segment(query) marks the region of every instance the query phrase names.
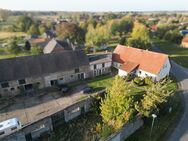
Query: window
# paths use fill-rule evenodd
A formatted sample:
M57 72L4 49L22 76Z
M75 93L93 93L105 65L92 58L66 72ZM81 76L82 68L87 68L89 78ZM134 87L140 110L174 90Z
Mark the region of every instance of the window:
M5 88L9 87L9 83L7 82L3 83L1 83L1 87L4 88Z
M18 80L19 84L21 85L26 83L25 79L20 79L22 80Z
M78 107L74 109L70 112L72 114L80 111L80 107Z
M18 128L16 127L12 127L11 129L12 131Z
M6 134L5 133L3 130L1 133L0 131L0 135Z
M105 67L105 63L103 63L102 65L103 69Z
M58 80L63 80L64 78L63 77Z
M77 68L76 70L75 68L75 73L79 73L79 68Z
M15 89L16 88L11 88L11 91L14 91Z
M166 64L162 67L165 68L167 67L167 64Z
M97 68L95 63L94 68L95 70Z

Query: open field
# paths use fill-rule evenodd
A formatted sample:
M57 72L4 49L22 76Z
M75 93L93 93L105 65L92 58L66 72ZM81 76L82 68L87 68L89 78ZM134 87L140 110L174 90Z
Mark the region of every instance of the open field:
M16 37L25 36L28 34L21 32L0 32L0 39L4 39L16 36Z
M188 49L186 48L179 47L178 45L174 44L164 41L154 41L155 46L157 47L163 52L170 55L171 60L172 59L179 64L185 67L188 67Z

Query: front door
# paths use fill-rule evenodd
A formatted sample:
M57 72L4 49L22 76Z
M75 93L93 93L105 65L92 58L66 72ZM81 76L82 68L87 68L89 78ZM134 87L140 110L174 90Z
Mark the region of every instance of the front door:
M33 85L31 84L26 84L28 85L24 85L25 90L28 91L33 90Z

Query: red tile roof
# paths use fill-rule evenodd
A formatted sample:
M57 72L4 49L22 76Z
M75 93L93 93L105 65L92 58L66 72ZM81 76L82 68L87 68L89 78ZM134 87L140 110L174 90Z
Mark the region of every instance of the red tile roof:
M35 39L31 39L31 43L35 44L42 43L48 41L49 41L49 39L43 38L37 38Z
M188 43L188 37L185 37L182 39L182 43Z
M113 61L123 64L128 61L131 62L136 63L134 64L139 64L138 69L148 72L152 73L153 74L158 74L168 58L168 56L166 54L158 53L150 51L139 49L131 47L121 46L123 45L118 45L114 51L113 55L112 57Z
M139 64L127 61L125 62L123 62L125 63L120 66L120 69L126 71L128 73L129 73L136 69L139 65Z

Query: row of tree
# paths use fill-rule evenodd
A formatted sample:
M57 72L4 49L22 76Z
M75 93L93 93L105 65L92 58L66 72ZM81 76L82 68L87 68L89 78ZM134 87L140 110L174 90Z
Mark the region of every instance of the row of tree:
M122 77L118 76L116 76L112 84L112 85L107 91L106 97L102 100L100 108L101 112L101 115L103 123L102 124L98 124L96 128L98 132L103 134L105 132L106 136L110 134L115 131L117 131L122 128L124 124L132 120L138 113L143 116L148 117L150 117L152 113L158 114L159 110L159 106L163 103L167 102L167 99L172 95L173 91L169 91L169 85L172 81L168 79L165 79L162 81L155 83L151 81L151 79L146 78L146 81L148 85L142 97L138 99L138 98L135 99L131 94L132 90L131 89L131 83L125 83L125 81Z

